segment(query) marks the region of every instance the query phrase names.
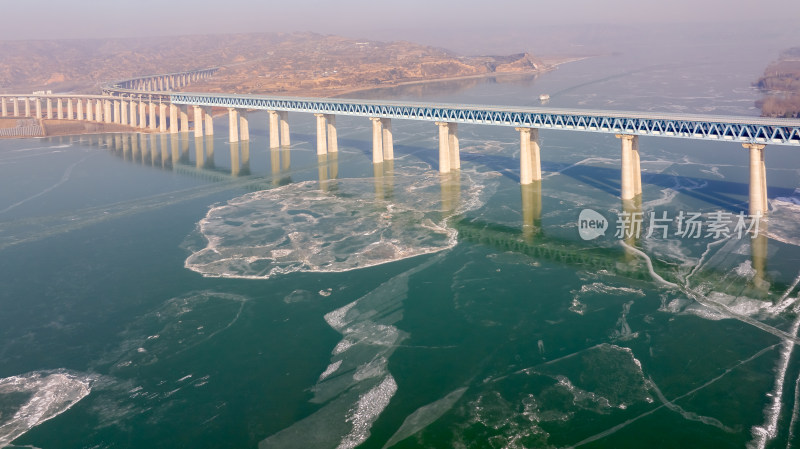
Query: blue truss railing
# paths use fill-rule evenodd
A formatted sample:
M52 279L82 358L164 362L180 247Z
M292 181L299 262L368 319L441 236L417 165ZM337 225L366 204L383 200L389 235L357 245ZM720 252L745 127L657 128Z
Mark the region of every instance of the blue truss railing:
M570 130L589 132L684 138L706 140L800 146L800 120L752 117L648 113L612 111L575 110L477 105L409 103L389 101L381 102L337 99L275 97L252 95L189 93L170 93L170 101L176 104L263 110L289 111L370 117L477 124L517 127Z

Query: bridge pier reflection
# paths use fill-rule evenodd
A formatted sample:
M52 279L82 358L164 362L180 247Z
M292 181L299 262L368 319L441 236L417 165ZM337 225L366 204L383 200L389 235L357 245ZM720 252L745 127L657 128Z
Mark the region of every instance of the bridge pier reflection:
M461 189L461 177L460 172L453 172L451 173L440 173L441 205L442 213L445 215L449 215L455 212L460 203Z
M541 231L542 196L541 189L541 181L535 181L530 183L521 185L523 229L523 236L526 241L532 241L533 237Z
M235 177L239 176L240 171L240 162L239 155L240 157L239 148L239 142L232 142L229 149L230 153L231 176Z
M205 143L206 166L211 167L215 167L214 150L214 140L213 135L205 135L204 139Z
M206 163L205 158L205 152L203 143L203 139L202 135L197 137L197 134L194 138L195 156L195 164L196 168L200 169L205 167ZM230 145L233 146L233 144Z

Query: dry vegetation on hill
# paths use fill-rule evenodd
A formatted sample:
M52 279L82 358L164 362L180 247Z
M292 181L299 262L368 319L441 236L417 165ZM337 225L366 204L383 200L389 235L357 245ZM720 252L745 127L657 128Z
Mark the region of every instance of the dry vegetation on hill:
M527 54L505 56L467 57L459 56L445 50L406 42L359 41L336 36L327 36L311 33L261 33L247 34L166 37L137 39L38 41L0 41L0 92L27 92L37 90L51 90L55 92L96 92L102 82L141 75L162 73L217 66L223 67L216 76L204 83L190 86L191 90L219 91L245 93L322 94L368 87L412 81L482 75L494 73L524 73L544 69L544 64Z

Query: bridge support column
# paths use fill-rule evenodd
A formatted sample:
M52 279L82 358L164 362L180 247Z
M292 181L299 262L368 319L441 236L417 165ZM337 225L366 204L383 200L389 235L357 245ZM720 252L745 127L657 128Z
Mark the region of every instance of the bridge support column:
M73 100L72 98L68 98L66 99L67 105L67 119L71 120L75 119L73 104Z
M209 136L213 136L214 133L213 128L213 118L212 111L210 107L204 109L204 135Z
M188 106L178 106L178 110L180 117L180 133L188 133L189 129L188 110Z
M31 111L30 98L25 97L27 98L24 99L25 103L25 116L27 117L31 117Z
M742 146L749 150L750 162L749 205L749 214L753 216L760 215L765 215L768 211L767 184L764 157L765 144L757 144L749 143Z
M327 114L325 118L327 123L327 149L328 153L338 153L338 136L335 119L335 115L331 114Z
M199 106L195 105L193 106L194 134L195 138L202 137L203 135L203 109Z
M164 134L167 130L167 107L165 103L161 102L159 104L159 113L158 117L159 127L159 132ZM163 144L163 139L162 142ZM163 158L162 161L163 163Z
M449 134L450 164L451 170L455 169L460 171L460 149L459 142L457 134L457 130L458 124L450 122L448 127L449 129Z
M317 155L326 155L328 150L327 149L327 124L326 115L321 113L315 113L314 115L316 118L316 143Z
M64 118L63 109L63 102L62 98L58 98L57 100L56 107L56 117L60 120Z
M526 185L542 179L541 171L540 152L538 129L532 128L515 128L520 134L520 184Z
M89 121L94 121L94 104L92 99L87 99L86 104L86 120Z
M641 194L641 181L640 164L638 150L638 136L618 134L615 136L621 140L621 147L622 151L621 160L621 200L628 200L632 199L636 196Z
M112 105L110 100L103 100L104 114L104 122L107 123L112 123Z
M6 99L5 97L0 97L0 116L3 117L7 117L8 115L8 110L7 106Z
M35 98L34 100L35 104L36 118L45 118L42 114L42 109L41 102L39 98Z
M148 104L149 125L149 129L153 130L157 130L156 115L156 105L153 101L149 101Z
M124 125L129 125L128 116L128 112L129 106L127 101L123 99L123 100L120 101L120 123Z
M178 107L174 104L170 103L169 108L169 132L172 134L176 134L179 132L178 127L179 120L178 113Z
M276 111L267 111L268 115L269 134L270 141L269 148L280 148L279 127L279 113Z
M239 141L238 122L239 124L238 115L238 110L234 108L228 108L229 114L229 142L234 143Z
M374 117L369 118L372 122L372 145L373 163L382 163L384 159L383 150L383 135L381 119L382 118Z
M79 120L86 120L84 113L83 107L84 103L83 103L82 99L78 98L76 101L77 109L77 114L76 119Z
M14 97L12 100L12 105L13 113L15 117L19 117L20 115L19 102L18 98Z
M280 144L282 147L286 147L290 146L290 131L288 119L288 111L278 111L280 126Z
M457 124L446 122L435 122L439 129L439 172L446 173L456 169L460 169L460 154L459 143L457 135Z
M129 118L129 122L128 124L133 127L137 127L138 121L137 123L136 106L136 101L132 98L130 98L129 105L129 111L130 115Z
M247 110L239 110L239 127L240 141L249 142L249 121L247 117Z
M46 118L48 119L52 119L54 118L53 109L52 99L50 98L45 98L46 108ZM37 108L37 117L41 119L41 109ZM40 102L40 101L37 97L34 101L38 106Z
M102 100L97 99L95 103L95 119L97 122L101 122L104 120L103 113L104 108L103 107L103 100Z
M393 151L393 137L391 119L387 118L381 118L382 134L382 138L383 156L384 160L394 160Z
M139 112L139 128L142 129L146 129L147 127L147 118L146 107L147 109L146 103L142 100L140 100L138 104Z
M120 100L114 100L112 101L113 107L113 122L117 124L121 124L122 123L121 116L121 105Z

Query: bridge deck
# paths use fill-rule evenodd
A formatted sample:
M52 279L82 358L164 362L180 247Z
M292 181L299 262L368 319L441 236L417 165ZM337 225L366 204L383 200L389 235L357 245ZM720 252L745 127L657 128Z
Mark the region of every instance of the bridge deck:
M571 130L590 132L685 138L693 139L800 146L800 120L756 117L689 114L650 113L627 111L566 109L506 106L457 104L441 104L393 101L376 101L341 99L279 97L271 96L200 93L170 93L170 101L177 104L209 106L261 110L275 110L371 117L493 125L500 126Z

